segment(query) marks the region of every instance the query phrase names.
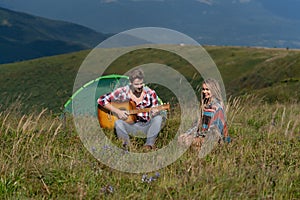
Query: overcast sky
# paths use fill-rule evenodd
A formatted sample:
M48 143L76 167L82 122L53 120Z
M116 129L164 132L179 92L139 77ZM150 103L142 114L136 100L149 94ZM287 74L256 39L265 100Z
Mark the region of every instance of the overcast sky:
M180 15L187 15L196 14L188 11L195 8L196 3L211 10L216 6L222 3L226 2L226 7L223 12L231 6L235 6L239 4L252 7L257 10L263 8L267 12L278 15L278 16L300 20L300 14L299 10L300 6L300 0L0 0L0 6L5 7L10 9L48 18L62 20L84 25L100 32L118 32L133 27L126 27L126 23L130 20L135 26L152 25L160 24L156 13L160 12L160 14L166 12L165 16L170 13L170 17L186 19ZM176 2L176 4L181 4L185 9L182 13L175 11L177 15L172 16L172 10L175 6L169 9L165 6L166 4L171 5L171 2ZM145 7L140 8L141 2L145 2ZM228 15L233 14L231 10L226 12ZM108 27L108 20L113 25ZM168 19L170 24L172 23L172 19ZM191 8L186 8L188 4ZM195 2L192 4L186 2ZM222 15L220 21L223 17Z

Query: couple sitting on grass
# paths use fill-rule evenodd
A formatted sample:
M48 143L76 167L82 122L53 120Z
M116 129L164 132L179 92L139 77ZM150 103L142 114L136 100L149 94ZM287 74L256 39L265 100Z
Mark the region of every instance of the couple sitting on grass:
M129 77L130 85L118 88L112 92L101 96L97 101L99 105L112 112L115 113L118 118L114 123L116 132L119 139L123 140L123 147L128 148L130 141L129 134L135 136L139 133L143 133L146 138L146 142L144 148L148 150L155 150L155 141L160 131L163 120L162 116L157 108L159 104L158 97L155 91L144 85L144 74L142 70L138 68L131 71ZM225 113L219 85L215 80L207 79L202 83L201 106L201 117L196 126L192 127L190 130L179 137L179 144L187 144L193 139L192 145L199 146L205 141L206 133L212 128L217 131L220 136L224 138L228 137L228 133L225 118ZM133 101L137 109L151 108L149 112L145 112L137 113L137 120L133 123L127 123L126 120L129 116L128 110L122 110L110 103L117 101Z

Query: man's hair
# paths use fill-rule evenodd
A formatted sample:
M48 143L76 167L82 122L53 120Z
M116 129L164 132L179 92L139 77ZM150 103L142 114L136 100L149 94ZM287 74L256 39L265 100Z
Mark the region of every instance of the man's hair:
M138 68L136 69L135 69L131 71L130 70L129 77L130 82L132 82L136 79L144 79L144 73L142 69Z

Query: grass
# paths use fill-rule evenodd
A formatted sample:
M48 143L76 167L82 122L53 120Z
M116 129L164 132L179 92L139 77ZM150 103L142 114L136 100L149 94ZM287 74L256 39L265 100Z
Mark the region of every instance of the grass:
M47 109L29 114L24 114L15 111L23 104L17 101L14 107L9 107L0 113L1 150L0 155L0 199L7 199L300 199L300 193L300 108L299 103L280 104L280 103L270 104L255 96L241 96L237 98L229 98L227 114L228 115L229 131L232 138L232 143L218 146L208 155L203 159L197 159L197 152L190 149L174 163L157 171L160 175L157 179L149 183L141 181L143 174L130 174L114 170L104 165L92 156L83 145L73 124L72 119L68 117L65 121L53 115ZM176 109L170 113L170 117L158 139L158 146L164 146L174 135L180 122ZM140 142L133 145L136 151L140 151ZM146 177L155 176L155 172L149 172ZM112 135L111 140L116 141Z
M276 49L264 49L233 47L205 47L217 65L223 77L227 93L232 95L228 100L227 120L232 143L219 145L205 159L199 159L195 151L191 148L175 162L168 166L157 171L161 176L155 176L156 171L147 173L147 177L156 177L152 182L142 181L143 174L135 174L125 173L112 169L98 161L84 146L70 116L64 119L60 117L62 106L72 94L73 83L79 66L89 51L85 51L15 63L0 65L0 94L4 97L0 99L0 199L7 199L300 199L300 107L299 102L300 58L299 51ZM167 64L176 68L196 84L199 80L195 80L193 71L185 71L189 63L171 54L151 49L144 49L128 55L139 58L130 60L126 55L116 60L107 71L117 68L124 69L150 61ZM157 141L157 147L162 148L173 138L180 124L180 108L171 104L172 109L168 120ZM144 141L140 139L133 139L132 151L140 153ZM108 131L109 138L117 145L121 145L113 133ZM169 97L159 93L165 102ZM249 92L256 95L247 95Z
M72 94L74 80L78 69L83 59L88 53L88 51L84 51L57 56L53 56L49 57L16 63L6 64L1 65L0 70L0 79L1 85L0 92L2 96L7 97L0 100L4 107L8 107L12 103L14 103L19 97L24 102L22 110L25 113L31 110L33 105L37 109L41 110L47 108L57 113L61 111L64 103ZM29 108L26 107L30 104Z
M292 98L298 101L300 100L299 86L300 82L300 51L295 50L277 49L264 49L240 47L222 47L206 46L205 48L216 64L221 73L225 86L228 95L238 96L251 93L264 97L270 102L274 102L278 101L283 103ZM33 106L40 111L45 108L49 109L54 113L61 113L64 104L72 94L74 81L78 70L81 64L89 52L88 50L74 53L48 57L15 63L6 64L0 65L0 94L7 98L0 98L1 110L7 107L17 99L21 97L25 107L21 109L25 112L30 112ZM173 54L164 51L148 48L130 52L122 56L114 61L107 70L105 74L114 73L123 73L132 67L151 62L165 64L174 68L184 75L196 89L201 78L199 75L195 77L195 72L185 60ZM172 101L173 94L165 88L158 88L159 95L165 102Z

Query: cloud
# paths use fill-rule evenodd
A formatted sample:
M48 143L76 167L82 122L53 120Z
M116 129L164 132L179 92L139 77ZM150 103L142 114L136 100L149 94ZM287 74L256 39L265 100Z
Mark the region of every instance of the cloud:
M201 3L207 4L208 5L212 5L213 4L213 0L195 0Z
M111 3L118 2L118 0L101 0L101 3Z
M240 3L241 4L246 4L251 2L253 0L232 0L232 4Z
M132 1L136 2L145 1L153 1L156 2L154 1L158 2L156 1L162 2L166 0L129 0Z
M240 3L248 3L252 0L239 0Z
M102 4L103 3L111 3L120 2L120 0L100 0ZM128 0L134 2L149 1L157 2L158 1L162 2L166 0Z

